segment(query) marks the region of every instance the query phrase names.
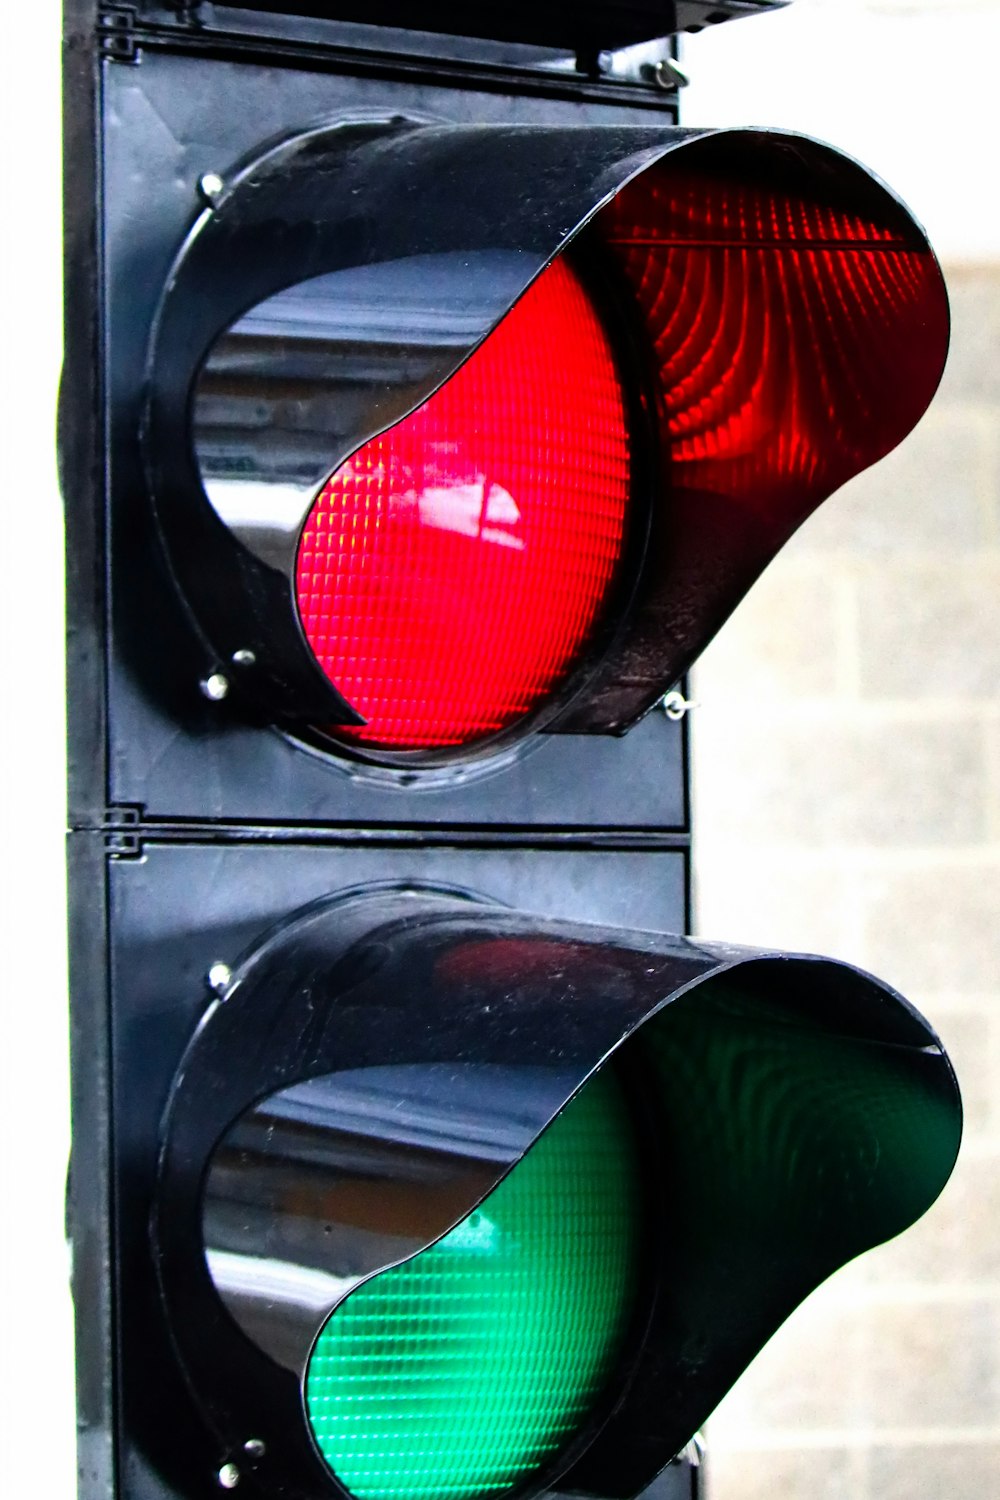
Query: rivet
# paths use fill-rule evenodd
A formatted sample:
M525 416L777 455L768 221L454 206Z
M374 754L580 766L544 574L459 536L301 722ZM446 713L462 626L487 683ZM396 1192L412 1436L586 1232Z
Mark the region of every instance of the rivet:
M229 694L230 686L228 678L220 672L213 672L199 683L200 690L207 699L214 702L222 701Z
M212 963L207 974L207 982L210 989L217 994L222 994L228 987L232 978L231 968L223 961L219 960Z
M216 172L205 172L199 179L198 184L199 193L208 204L214 204L225 188L223 180Z

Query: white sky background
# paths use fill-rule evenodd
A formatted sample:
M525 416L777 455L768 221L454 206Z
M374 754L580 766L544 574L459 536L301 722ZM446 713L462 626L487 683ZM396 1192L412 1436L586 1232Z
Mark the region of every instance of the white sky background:
M63 845L64 820L61 514L55 479L54 428L61 327L59 221L59 0L34 0L30 6L8 7L0 68L5 223L0 239L0 478L4 510L0 544L0 670L6 713L0 741L3 839L0 1058L0 1297L0 1491L70 1500L75 1490L69 1310L61 1219L68 1134ZM825 138L867 161L908 200L946 260L1000 258L999 176L992 123L1000 100L1000 0L797 0L787 12L706 32L686 43L686 61L695 81L685 97L686 122L780 124Z
M62 528L55 467L55 405L61 349L60 0L32 0L27 6L4 6L4 39L0 54L0 125L3 219L0 240L0 675L3 709L0 749L0 1493L10 1497L72 1500L75 1482L71 1323L67 1256L62 1237L62 1199L68 1149L68 1048L65 970Z
M685 124L772 124L792 128L827 140L870 165L910 204L943 259L981 260L1000 258L1000 162L997 151L997 119L1000 114L1000 0L797 0L787 9L750 21L724 25L684 39L684 61L693 83L683 96L682 115Z

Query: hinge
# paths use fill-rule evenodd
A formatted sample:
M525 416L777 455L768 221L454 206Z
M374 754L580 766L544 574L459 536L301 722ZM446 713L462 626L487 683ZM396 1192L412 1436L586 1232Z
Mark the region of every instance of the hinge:
M140 61L141 53L136 34L137 13L133 5L118 3L107 3L99 8L97 15L98 48L101 55L117 61L134 64Z
M104 812L103 824L106 854L115 859L139 859L144 853L142 836L138 830L141 824L144 810L140 805L121 804L107 807Z

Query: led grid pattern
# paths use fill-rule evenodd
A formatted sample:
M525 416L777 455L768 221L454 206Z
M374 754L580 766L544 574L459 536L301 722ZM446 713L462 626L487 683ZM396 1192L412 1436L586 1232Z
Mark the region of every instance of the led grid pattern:
M548 268L462 368L414 413L358 450L326 483L305 523L297 556L297 598L304 632L326 675L368 722L360 729L336 729L336 734L374 747L407 750L468 744L512 725L558 688L577 662L600 615L621 556L629 482L629 444L622 388L606 333L574 271L561 259Z
M306 1411L320 1451L343 1485L359 1500L462 1500L504 1493L547 1464L579 1429L614 1370L633 1304L640 1230L640 1203L634 1139L615 1072L607 1068L587 1085L482 1205L429 1250L361 1285L331 1314L314 1348L306 1378Z

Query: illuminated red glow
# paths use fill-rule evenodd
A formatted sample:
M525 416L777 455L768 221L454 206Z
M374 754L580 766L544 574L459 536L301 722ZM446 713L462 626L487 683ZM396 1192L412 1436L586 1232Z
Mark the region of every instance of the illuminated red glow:
M763 138L737 147L717 136L670 155L631 183L596 217L591 231L618 265L636 300L659 396L660 467L647 566L631 617L607 669L592 682L584 708L571 711L564 727L624 729L636 721L696 659L739 600L795 530L842 484L894 448L914 426L935 393L948 348L948 303L940 271L924 239L901 207L860 170L805 142L776 146Z
M372 747L405 751L461 745L496 734L532 711L565 680L587 645L613 582L622 548L629 483L629 445L623 392L607 336L575 272L562 259L549 267L465 365L417 411L357 451L327 482L306 520L297 557L297 595L303 630L325 673L368 723L336 734Z
M615 250L645 319L658 373L673 488L725 495L773 524L783 540L826 495L896 446L928 403L940 377L948 336L947 305L934 259L890 204L891 223L823 199L828 183L819 182L815 199L773 180L757 181L695 170L696 152L691 150L688 165L667 160L625 188L599 218L599 230Z

